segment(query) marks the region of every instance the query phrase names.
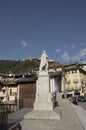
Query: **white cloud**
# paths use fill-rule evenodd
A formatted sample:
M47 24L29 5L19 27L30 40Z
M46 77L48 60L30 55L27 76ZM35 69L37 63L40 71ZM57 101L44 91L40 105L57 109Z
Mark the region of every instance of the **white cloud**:
M23 47L27 47L27 44L24 40L23 42L22 40L21 45L23 45Z
M79 61L81 59L86 59L86 48L82 49L78 52L80 53L78 53L73 56L69 56L67 52L63 52L65 53L61 56L64 61L70 61L68 60L73 61Z
M60 49L56 49L56 52L61 52L61 50Z
M85 48L81 50L80 51L80 56L81 58L85 58L86 56L86 48Z
M71 48L74 49L75 49L75 46L73 44Z
M32 45L29 43L24 42L26 41L22 41L20 44L24 47L30 46L29 47Z
M80 45L81 46L86 45L86 43L85 42L81 42Z
M78 53L73 57L71 58L75 60L75 59L78 60L86 58L86 48L82 49L78 52L80 53Z
M65 53L60 57L62 57L64 61L69 61L70 58L67 52L63 52Z

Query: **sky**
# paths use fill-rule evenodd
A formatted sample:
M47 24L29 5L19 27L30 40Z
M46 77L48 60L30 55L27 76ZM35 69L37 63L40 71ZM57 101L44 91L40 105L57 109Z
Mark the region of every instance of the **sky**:
M39 58L42 54L43 49L44 51L45 49L48 56L48 57L61 63L64 63L72 61L79 61L81 60L86 61L86 0L0 0L0 60L16 60L25 59L31 57L35 57Z

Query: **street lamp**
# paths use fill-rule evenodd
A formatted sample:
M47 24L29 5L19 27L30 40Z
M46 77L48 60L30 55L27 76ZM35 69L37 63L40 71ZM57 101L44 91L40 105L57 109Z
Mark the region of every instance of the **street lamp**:
M66 98L67 97L66 92L66 84L65 71L63 67L62 70L62 74L63 78L64 90L63 89L64 93L64 98Z

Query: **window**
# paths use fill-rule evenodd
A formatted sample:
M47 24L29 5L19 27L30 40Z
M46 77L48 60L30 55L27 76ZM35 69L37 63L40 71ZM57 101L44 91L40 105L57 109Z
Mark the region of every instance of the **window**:
M10 89L10 96L12 93L12 89Z
M68 83L70 83L70 77L68 75L66 81Z
M70 71L67 71L67 74L70 74Z
M5 94L5 90L3 90L3 94Z
M78 84L76 83L74 83L75 87L75 90L78 90Z
M74 83L77 83L78 81L77 75L74 75Z

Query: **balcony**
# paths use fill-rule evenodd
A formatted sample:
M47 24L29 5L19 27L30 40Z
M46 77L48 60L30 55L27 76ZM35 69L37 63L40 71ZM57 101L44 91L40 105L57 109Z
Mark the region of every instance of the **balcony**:
M80 89L75 87L74 89L73 87L73 91L79 91Z
M6 97L6 93L3 93L3 91L0 92L0 97Z
M66 82L68 84L70 84L70 80L67 79Z
M12 96L17 96L17 93L15 92L13 92L9 95Z
M5 91L6 89L6 87L4 87L1 89Z
M73 81L74 83L78 83L78 79L74 79Z

